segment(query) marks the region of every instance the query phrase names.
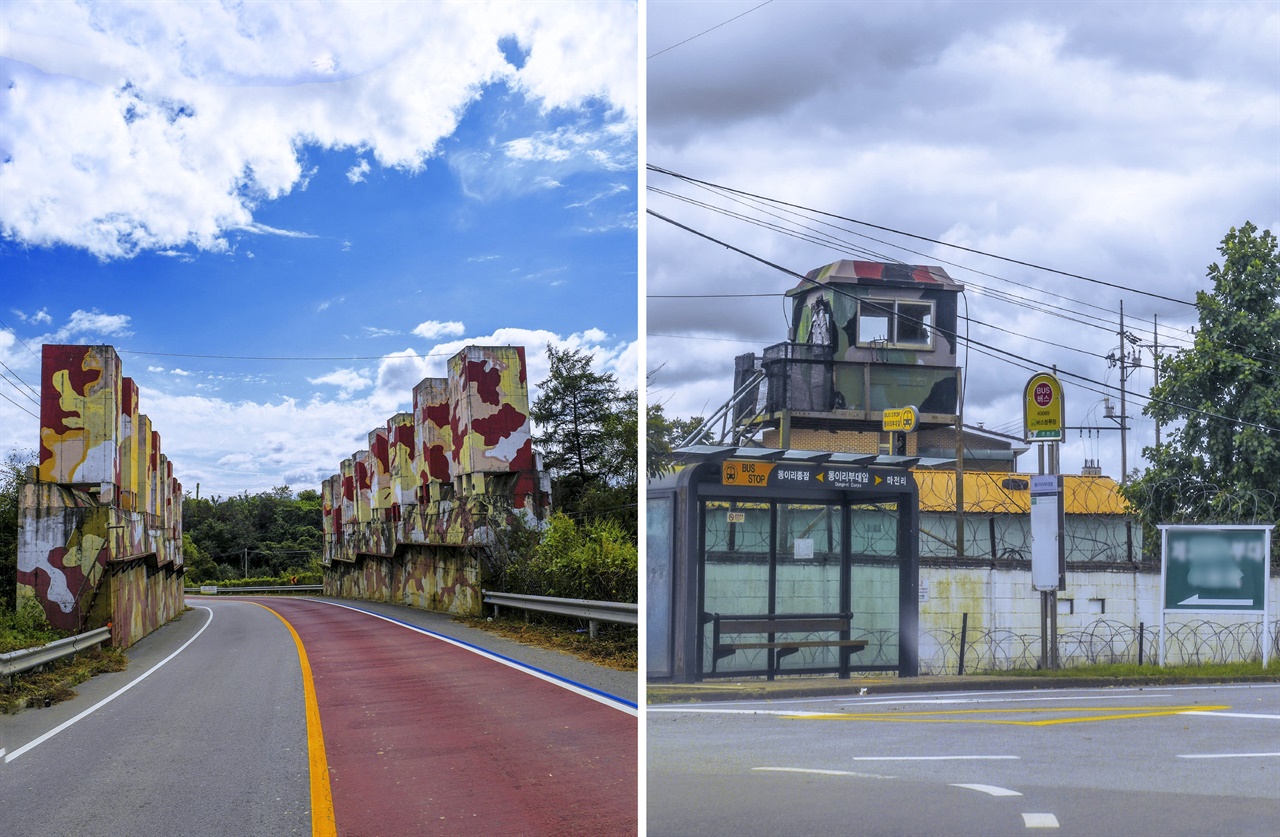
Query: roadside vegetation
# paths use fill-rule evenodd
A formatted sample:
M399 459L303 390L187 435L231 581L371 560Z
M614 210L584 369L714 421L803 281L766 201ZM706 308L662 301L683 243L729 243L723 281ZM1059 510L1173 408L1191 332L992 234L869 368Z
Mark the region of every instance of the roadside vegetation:
M508 610L497 619L474 617L457 617L457 621L470 627L490 632L523 644L567 653L598 665L624 671L638 671L637 629L633 626L599 623L596 638L589 637L585 621L534 613L529 613L527 623L523 616Z
M98 647L47 664L40 669L18 673L7 682L0 678L0 714L13 714L29 706L48 706L75 696L75 686L102 672L124 670L128 661L120 649ZM7 653L43 645L69 635L65 632L57 631L49 625L39 604L33 599L27 597L14 609L0 604L0 653Z

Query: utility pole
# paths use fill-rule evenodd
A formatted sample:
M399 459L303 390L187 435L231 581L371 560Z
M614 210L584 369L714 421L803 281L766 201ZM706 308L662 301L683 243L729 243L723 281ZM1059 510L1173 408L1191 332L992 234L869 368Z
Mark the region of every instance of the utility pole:
M1154 385L1158 386L1160 379L1160 359L1158 339L1158 315L1153 315L1153 355ZM1161 443L1161 427L1158 417L1155 422L1155 444L1158 449Z
M1120 379L1120 415L1121 451L1121 466L1122 470L1120 483L1123 488L1127 483L1127 419L1126 396L1126 356L1123 301L1121 298L1119 312L1119 325L1120 347L1119 355Z

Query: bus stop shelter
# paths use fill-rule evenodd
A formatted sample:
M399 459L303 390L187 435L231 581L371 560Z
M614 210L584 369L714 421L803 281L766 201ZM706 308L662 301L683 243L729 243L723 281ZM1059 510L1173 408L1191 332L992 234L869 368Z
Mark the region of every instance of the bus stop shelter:
M675 451L682 468L649 483L647 494L647 677L655 681L688 682L719 677L837 674L847 678L851 672L894 672L899 676L918 675L919 503L916 483L909 470L921 460L911 457L699 445Z

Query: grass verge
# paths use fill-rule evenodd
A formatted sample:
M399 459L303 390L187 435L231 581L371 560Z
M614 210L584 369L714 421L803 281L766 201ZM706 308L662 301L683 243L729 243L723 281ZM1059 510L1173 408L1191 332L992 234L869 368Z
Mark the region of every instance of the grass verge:
M635 627L605 623L600 623L596 639L590 638L585 628L579 628L571 624L541 620L534 614L528 624L519 616L503 616L493 620L480 617L456 617L458 621L470 627L496 634L527 645L569 653L581 659L606 667L624 671L636 671L638 667L638 633Z
M80 652L74 657L65 658L46 664L41 671L30 671L16 674L8 684L0 682L0 714L13 714L29 706L40 707L64 701L76 695L75 686L100 673L114 671L123 671L127 666L127 658L121 649L110 647L99 647Z

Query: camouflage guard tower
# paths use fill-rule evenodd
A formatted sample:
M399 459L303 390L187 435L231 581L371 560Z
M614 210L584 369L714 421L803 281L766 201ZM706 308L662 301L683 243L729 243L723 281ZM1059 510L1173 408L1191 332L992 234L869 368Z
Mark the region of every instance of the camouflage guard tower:
M960 375L956 352L957 298L963 288L940 267L841 260L809 272L803 281L786 293L792 304L790 340L765 348L760 358L751 352L736 358L734 397L730 404L732 432L726 441L739 445L756 443L768 447L889 454L887 434L880 432L884 410L912 406L919 412L919 428L909 441L908 455L918 455L917 449L955 445Z

